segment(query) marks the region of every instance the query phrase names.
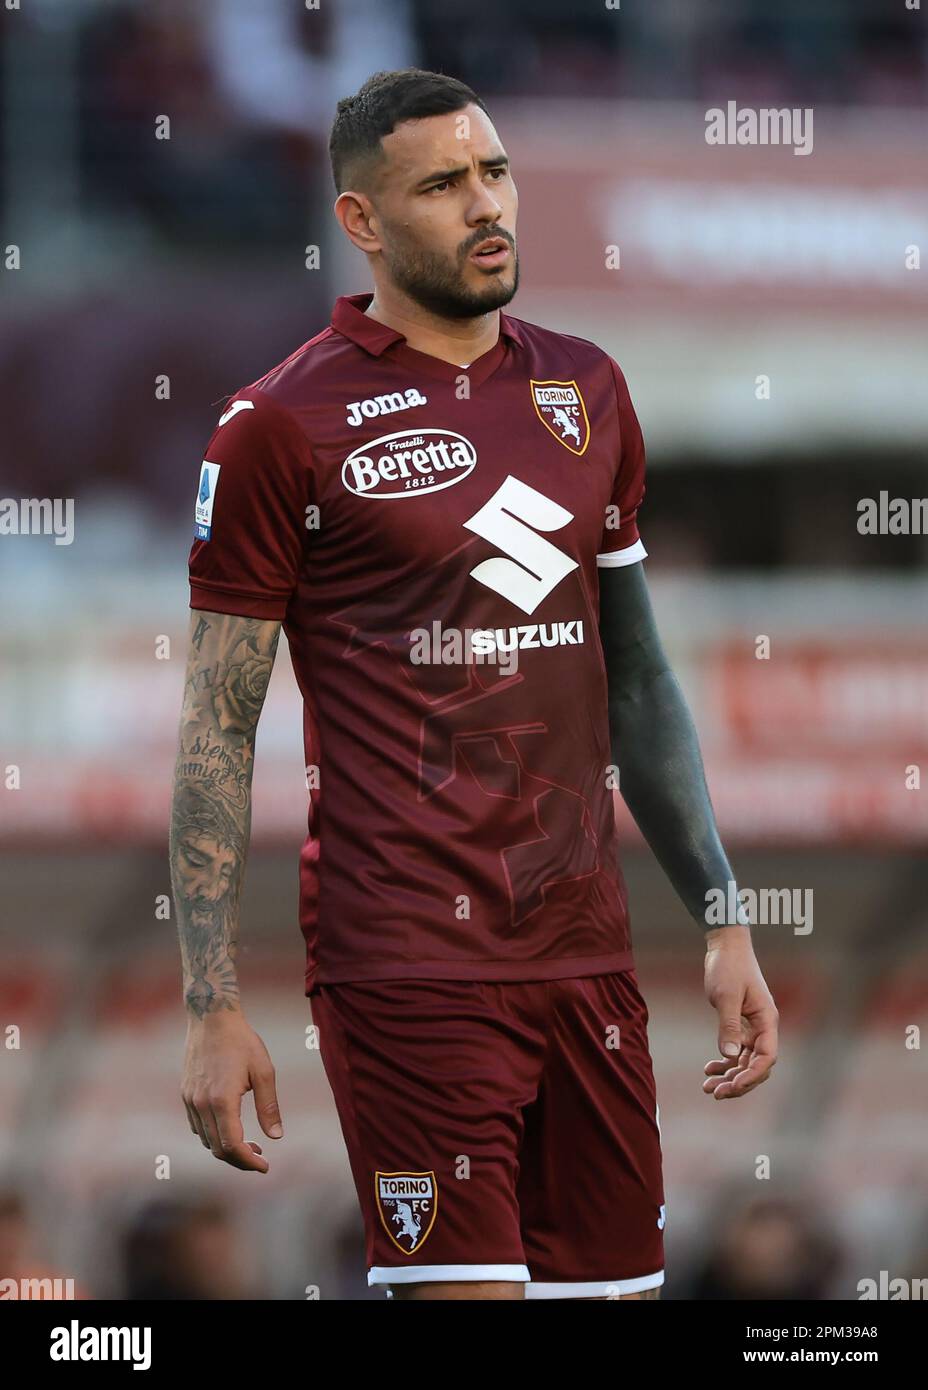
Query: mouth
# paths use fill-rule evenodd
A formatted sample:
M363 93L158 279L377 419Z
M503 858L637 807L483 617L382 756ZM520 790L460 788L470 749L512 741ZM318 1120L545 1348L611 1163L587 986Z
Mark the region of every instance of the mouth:
M497 268L505 264L510 254L510 248L508 243L503 237L493 237L481 243L475 250L470 253L469 259L478 265L486 269Z

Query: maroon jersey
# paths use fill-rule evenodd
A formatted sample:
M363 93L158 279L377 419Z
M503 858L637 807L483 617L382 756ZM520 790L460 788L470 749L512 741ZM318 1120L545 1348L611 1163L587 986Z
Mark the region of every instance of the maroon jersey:
M613 812L606 673L598 630L598 566L631 563L645 556L635 518L644 490L644 449L624 377L613 359L593 344L501 314L498 344L464 369L409 347L402 334L364 315L370 294L338 298L330 326L229 402L209 442L200 477L195 541L190 554L191 607L283 622L303 699L306 764L318 770L301 864L301 925L307 944L306 985L402 978L526 981L612 973L633 965Z

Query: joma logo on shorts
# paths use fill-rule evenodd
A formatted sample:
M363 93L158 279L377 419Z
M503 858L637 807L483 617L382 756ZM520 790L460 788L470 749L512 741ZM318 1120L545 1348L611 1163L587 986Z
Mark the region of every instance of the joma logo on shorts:
M393 392L347 404L347 423L354 427L359 426L364 418L372 418L426 404L428 399L415 388L409 388L402 392Z

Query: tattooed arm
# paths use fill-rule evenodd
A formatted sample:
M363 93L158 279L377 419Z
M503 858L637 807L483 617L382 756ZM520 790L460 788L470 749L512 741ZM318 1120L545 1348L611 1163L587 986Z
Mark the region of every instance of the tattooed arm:
M268 1171L259 1145L244 1142L240 1113L242 1095L252 1088L260 1126L271 1137L280 1137L280 1119L271 1061L260 1038L247 1024L241 1006L235 965L239 906L251 821L251 783L256 731L279 639L280 622L195 610L191 612L190 639L173 795L170 840L171 874L183 969L183 992L188 1018L183 1094L191 1128L216 1156L240 1168Z

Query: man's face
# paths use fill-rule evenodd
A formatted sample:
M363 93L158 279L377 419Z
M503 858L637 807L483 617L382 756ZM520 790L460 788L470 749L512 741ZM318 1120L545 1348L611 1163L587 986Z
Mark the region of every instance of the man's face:
M473 318L509 303L518 288L518 265L515 236L518 199L505 152L487 115L471 104L460 111L402 123L382 141L385 159L379 166L371 196L371 223L379 239L384 266L395 284L422 307L445 318ZM488 242L497 244L481 255L479 249Z
M191 828L180 840L180 852L177 857L179 877L188 909L190 923L195 929L212 934L222 927L228 904L228 897L238 860L235 850L209 833Z

